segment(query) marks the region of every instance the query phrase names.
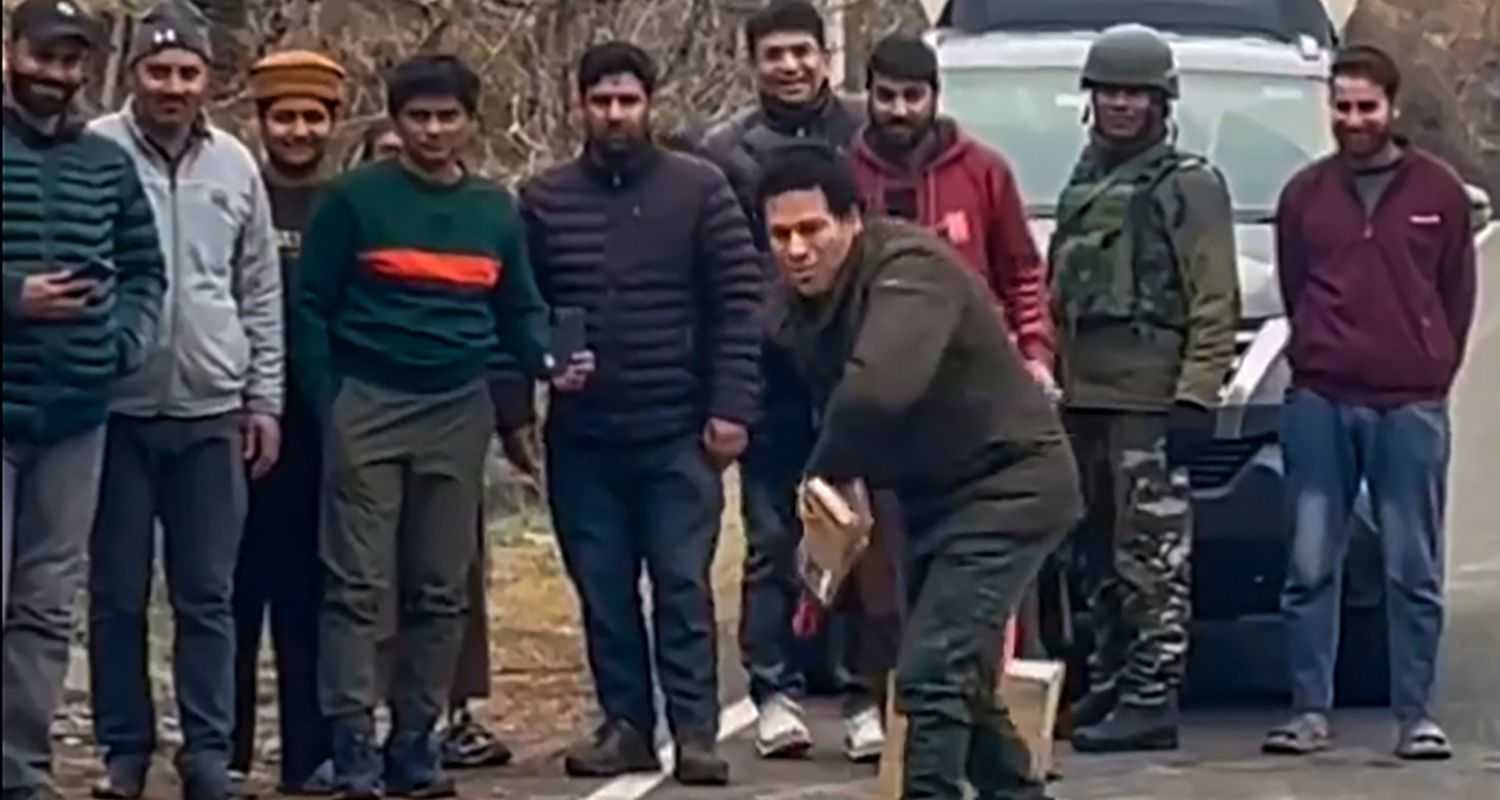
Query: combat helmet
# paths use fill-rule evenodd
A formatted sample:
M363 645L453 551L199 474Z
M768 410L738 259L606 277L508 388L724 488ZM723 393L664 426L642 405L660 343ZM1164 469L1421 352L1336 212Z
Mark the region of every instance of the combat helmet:
M1081 88L1088 89L1100 85L1135 87L1149 87L1162 90L1169 98L1176 99L1179 95L1179 83L1174 54L1169 44L1155 29L1135 22L1112 26L1104 31L1089 49L1081 78Z

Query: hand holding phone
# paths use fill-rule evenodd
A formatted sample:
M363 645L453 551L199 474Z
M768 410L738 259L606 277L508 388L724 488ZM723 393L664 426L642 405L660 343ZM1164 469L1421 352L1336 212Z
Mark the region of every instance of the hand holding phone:
M70 280L89 280L101 283L114 279L117 274L117 268L110 262L96 256L92 256L82 265L71 269L68 274Z
M554 309L553 316L551 356L556 369L564 369L575 360L576 356L587 349L586 311L582 308L574 307L559 307Z

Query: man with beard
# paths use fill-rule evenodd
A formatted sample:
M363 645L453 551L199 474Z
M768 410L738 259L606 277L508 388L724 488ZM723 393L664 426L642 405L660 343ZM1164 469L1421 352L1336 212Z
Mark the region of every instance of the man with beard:
M140 366L155 335L164 285L162 254L150 206L128 154L113 142L84 130L68 110L105 35L97 19L71 0L26 0L12 11L3 103L3 229L0 233L3 273L3 497L0 501L0 614L3 618L3 790L4 800L45 800L58 797L52 786L50 726L68 668L75 600L98 496L111 383Z
M167 258L169 294L146 367L116 386L90 564L90 671L97 737L108 768L98 793L107 797L138 797L157 742L146 649L157 518L161 523L164 570L175 616L174 675L185 740L175 759L189 800L218 800L230 792L228 769L233 722L235 633L232 612L232 580L244 523L247 480L262 477L278 461L283 390L283 325L280 269L266 188L254 158L242 143L207 121L211 60L208 25L198 8L185 0L168 0L152 9L136 29L126 61L135 93L124 110L92 122L91 128L129 151L152 203Z
M579 156L532 179L522 190L527 228L543 292L557 314L585 320L586 342L577 352L560 352L546 427L549 500L564 561L581 599L589 660L604 721L593 737L569 751L564 764L570 775L597 777L660 769L653 744L656 727L650 641L676 748L675 777L686 785L723 785L729 780L729 766L716 752L719 716L715 615L710 572L718 540L723 502L721 472L743 452L757 404L758 323L764 287L749 227L724 175L702 160L664 150L652 141L650 111L658 73L648 54L630 43L610 42L590 48L578 62L577 82L587 139ZM642 563L651 582L654 635L648 641L638 590Z
M1389 55L1374 47L1353 46L1338 54L1331 69L1330 105L1338 152L1303 168L1283 190L1277 216L1279 279L1291 326L1292 393L1283 413L1282 440L1294 525L1292 553L1282 597L1295 719L1269 733L1263 748L1271 753L1306 754L1329 747L1327 712L1332 703L1343 568L1351 531L1350 516L1362 482L1368 485L1384 555L1392 704L1399 725L1395 753L1403 759L1442 759L1452 756L1448 738L1430 715L1444 610L1444 502L1451 443L1447 399L1462 361L1476 306L1476 254L1464 187L1450 166L1392 133L1401 73Z
M756 744L763 757L786 757L804 754L813 743L798 701L808 688L807 660L798 649L791 622L802 590L795 563L801 528L795 512L795 489L813 440L814 415L808 395L789 358L769 338L763 343L762 371L766 390L741 468L741 508L747 540L739 646L750 678L750 693L759 710ZM860 104L835 96L828 80L829 62L824 19L808 0L776 0L746 21L745 37L758 91L758 105L709 130L700 150L726 173L750 221L757 244L763 252L769 247L754 196L764 167L779 149L801 142L821 142L847 154L865 120ZM840 662L858 676L840 676L845 698L846 754L863 761L879 755L884 743L881 710L867 677L891 666L888 661L852 656L894 651L889 633L898 626L895 618L874 619L842 610L831 622L846 638L847 647L838 647L837 637L829 637L837 653L816 653L813 657ZM856 582L888 572L889 565L877 562L883 542L865 560ZM767 286L773 285L775 272L766 258Z
M281 751L279 792L288 795L328 790L331 733L317 703L317 611L322 597L322 573L317 550L320 501L321 442L306 395L293 376L287 385L281 458L271 471L251 483L245 532L234 577L234 612L237 634L235 724L231 768L239 780L251 770L255 746L257 679L261 639L268 605L276 663ZM325 152L344 98L344 69L325 55L294 49L267 55L251 67L248 86L256 107L265 157L262 169L277 233L283 287L293 287L301 249L301 237L318 195L327 183ZM288 318L295 301L287 290L282 307Z
M823 421L805 473L837 485L859 478L873 489L894 490L904 515L907 624L901 642L894 706L909 717L901 797L910 800L960 800L968 782L980 800L1039 800L1045 786L1030 775L1032 758L995 692L1005 621L1048 554L1056 548L1081 512L1076 469L1057 413L1001 326L995 323L992 295L937 236L917 226L886 218L863 218L849 168L821 147L778 157L759 188L773 254L784 278L777 331L810 386Z
M320 541L326 580L319 639L321 709L333 722L334 788L345 797L452 796L455 783L443 773L433 731L448 697L467 610L466 578L475 557L484 460L493 428L493 411L484 373L492 352L503 347L530 376L544 372L545 310L537 291L514 198L502 188L467 171L460 157L475 133L481 79L452 55L423 54L399 64L387 82L387 108L403 141L402 155L349 172L326 188L304 240L293 329L293 372L325 433L326 514ZM398 647L389 698L393 723L382 761L376 751L373 711L379 701L376 658L382 605L394 577L399 604Z
M1033 376L1048 390L1054 389L1052 337L1043 266L1027 227L1025 215L1012 171L1003 157L968 136L952 119L937 116L939 81L936 53L918 37L895 33L879 42L872 52L867 67L869 125L855 143L853 166L866 212L911 220L940 234L964 256L964 263L985 281Z
M1190 618L1191 518L1187 467L1212 436L1212 412L1231 361L1239 307L1232 210L1223 178L1201 158L1179 152L1168 129L1172 101L1179 95L1172 49L1154 30L1133 23L1106 30L1088 52L1080 85L1091 93L1092 138L1062 193L1048 259L1054 271L1053 303L1060 330L1059 374L1067 425L1080 466L1089 513L1075 535L1074 552L1081 554L1095 628L1089 663L1090 693L1074 707L1074 747L1085 752L1177 747L1177 693L1184 673Z

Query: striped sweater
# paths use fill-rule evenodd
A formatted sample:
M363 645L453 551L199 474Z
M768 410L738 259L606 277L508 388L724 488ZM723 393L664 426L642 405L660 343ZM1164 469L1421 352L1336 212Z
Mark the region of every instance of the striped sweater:
M3 230L0 234L3 269L3 427L5 441L45 445L104 423L114 379L139 368L155 335L165 284L163 257L150 207L128 153L105 138L68 125L52 136L38 132L8 108L3 115L3 164L0 175L3 186ZM118 275L113 291L75 320L43 322L24 318L18 305L27 276L84 266L91 258L113 263Z
M305 235L299 270L295 276L292 369L316 407L326 411L340 377L345 375L394 390L416 393L442 393L484 376L497 348L510 352L528 374L540 374L547 340L546 311L533 277L515 201L508 191L482 178L468 177L452 187L426 183L393 160L374 163L342 176L328 187Z

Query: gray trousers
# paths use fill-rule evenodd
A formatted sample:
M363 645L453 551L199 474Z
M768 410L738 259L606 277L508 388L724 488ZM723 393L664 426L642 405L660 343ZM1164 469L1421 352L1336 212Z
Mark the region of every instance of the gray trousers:
M3 621L3 789L7 791L50 784L51 760L50 727L67 671L76 597L82 577L85 551L96 508L105 438L103 426L43 447L3 442L3 498L0 502L0 520L3 524Z
M363 725L381 698L377 688L377 643L381 636L381 611L393 581L388 566L397 562L398 648L389 699L398 731L428 730L446 705L462 640L468 601L466 580L477 549L476 532L482 494L483 464L493 429L493 410L483 381L440 395L411 395L345 378L330 413L324 463L326 503L320 543L326 578L320 633L320 697L324 712L338 724Z

